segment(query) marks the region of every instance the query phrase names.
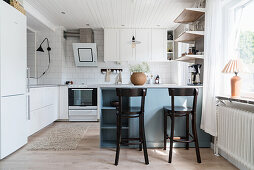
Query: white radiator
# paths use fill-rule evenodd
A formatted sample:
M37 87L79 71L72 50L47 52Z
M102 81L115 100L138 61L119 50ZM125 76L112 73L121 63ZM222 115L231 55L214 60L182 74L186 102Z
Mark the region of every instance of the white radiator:
M217 146L219 150L220 155L221 155L227 159L236 166L241 169L247 169L254 170L254 113L247 111L242 110L228 106L217 106L217 123L218 131Z

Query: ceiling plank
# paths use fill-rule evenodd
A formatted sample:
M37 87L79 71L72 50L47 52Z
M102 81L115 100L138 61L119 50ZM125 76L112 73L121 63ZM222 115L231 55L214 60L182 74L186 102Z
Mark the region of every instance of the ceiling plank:
M61 2L58 0L24 0L25 4L27 2L36 12L44 16L44 22L49 25L49 27L59 26L63 26L68 29L75 29L88 27L97 28L169 28L178 26L179 24L173 22L176 17L180 14L183 9L192 7L196 0L77 0L73 1L67 0L61 0ZM67 13L64 15L61 13L62 11Z

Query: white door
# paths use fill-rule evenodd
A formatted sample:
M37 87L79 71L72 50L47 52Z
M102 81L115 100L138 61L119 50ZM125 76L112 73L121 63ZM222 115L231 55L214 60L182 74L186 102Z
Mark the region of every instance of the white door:
M119 61L119 29L104 29L104 61Z
M167 61L166 50L166 30L164 29L152 29L152 61Z
M135 59L135 54L134 56L135 52L133 55L134 48L133 50L131 43L132 39L132 37L136 35L134 35L134 30L132 29L120 29L119 37L120 53L120 60L123 61L134 61Z
M141 43L136 45L136 50L135 48L136 56L136 61L150 61L151 57L151 29L136 29L135 33L136 37L135 35L136 40L141 42Z
M0 28L1 26L0 32L1 36L0 37L1 55L0 53L1 59L1 96L7 96L19 94L26 94L26 83L27 51L27 39L26 41L27 36L26 31L27 31L26 24L26 16L21 13L17 10L3 1L1 1L0 6L1 10L0 11Z
M15 151L27 143L27 124L26 99L26 95L16 95L18 96L5 97L1 97L1 125L0 123L1 129L1 146L0 153L1 151L0 159L2 159Z

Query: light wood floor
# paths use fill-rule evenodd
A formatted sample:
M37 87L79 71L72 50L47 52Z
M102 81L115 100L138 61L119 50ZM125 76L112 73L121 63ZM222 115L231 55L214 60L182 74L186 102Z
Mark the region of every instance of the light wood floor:
M166 152L162 149L150 149L148 150L150 164L145 166L143 153L135 149L121 149L120 154L119 166L114 166L115 150L113 149L103 149L99 148L99 123L85 123L88 129L84 138L76 150L70 151L27 151L25 146L13 154L3 160L0 161L0 170L24 170L28 169L35 170L66 170L72 170L81 169L85 170L108 169L124 169L133 170L143 169L159 170L161 169L174 170L232 170L237 169L222 157L214 156L212 150L208 148L202 148L201 153L202 163L200 164L196 163L195 150L191 148L190 150L185 150L181 148L174 149L173 154L173 163L167 163L168 157L168 149ZM30 140L43 134L40 132L31 137ZM44 131L53 126L50 126L42 130ZM69 123L68 121L63 123Z

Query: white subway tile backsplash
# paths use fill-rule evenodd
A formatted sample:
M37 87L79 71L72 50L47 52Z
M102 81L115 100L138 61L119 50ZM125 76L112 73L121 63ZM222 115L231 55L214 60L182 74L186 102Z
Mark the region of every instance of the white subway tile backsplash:
M79 38L69 37L65 40L63 37L63 29L59 28L54 32L37 32L37 44L40 44L42 40L46 37L50 40L50 45L52 49L51 54L51 65L49 71L46 75L39 79L39 83L52 84L56 84L65 83L65 81L72 81L77 84L110 84L115 83L116 78L118 74L111 74L111 78L110 82L105 82L105 74L101 74L100 69L105 68L123 68L122 77L124 85L130 82L129 62L122 62L121 64L117 64L114 62L104 62L104 34L103 30L94 30L95 43L97 43L98 63L98 67L76 67L74 63L72 44L79 42ZM148 74L156 75L160 75L162 83L177 83L177 67L174 61L167 63L149 63L152 71ZM37 55L37 63L36 63L38 75L45 71L48 62L46 53L42 53Z

